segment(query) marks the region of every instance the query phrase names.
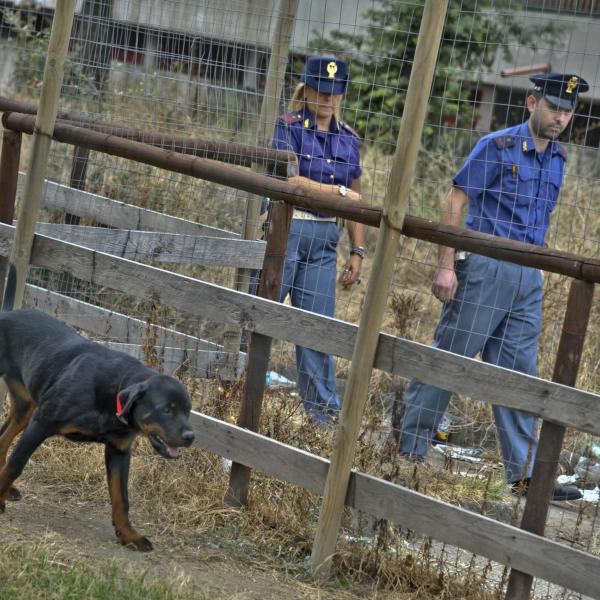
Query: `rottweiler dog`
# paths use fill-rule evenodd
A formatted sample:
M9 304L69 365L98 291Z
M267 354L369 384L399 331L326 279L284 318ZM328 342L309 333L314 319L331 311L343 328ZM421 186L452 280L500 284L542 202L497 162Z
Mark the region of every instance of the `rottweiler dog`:
M10 407L7 419L0 429L0 512L4 512L6 499L18 500L21 496L13 485L36 448L50 436L61 435L76 442L97 442L105 444L105 460L114 527L119 543L141 551L152 551L152 543L131 526L128 516L128 478L132 443L139 432L146 436L157 453L166 458L178 458L180 447L189 447L195 438L189 423L191 404L185 387L173 377L159 374L133 357L110 349L84 338L58 320L35 310L0 311L0 374L7 384ZM23 431L7 461L6 457L11 442Z

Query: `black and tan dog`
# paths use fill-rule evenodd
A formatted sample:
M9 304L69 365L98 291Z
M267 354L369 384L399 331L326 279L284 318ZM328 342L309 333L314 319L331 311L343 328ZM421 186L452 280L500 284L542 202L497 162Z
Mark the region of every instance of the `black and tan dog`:
M191 405L186 389L175 378L159 374L128 355L114 351L84 338L56 319L34 310L18 310L0 313L0 373L9 388L10 408L8 417L0 430L0 512L4 511L6 499L17 499L21 496L13 486L35 449L50 436L61 435L73 441L103 443L114 528L120 543L144 551L153 550L150 541L132 528L128 516L128 476L132 443L138 433L146 435L157 452L167 458L177 458L180 446L190 446L195 438L189 424ZM23 430L8 461L6 457L11 442Z

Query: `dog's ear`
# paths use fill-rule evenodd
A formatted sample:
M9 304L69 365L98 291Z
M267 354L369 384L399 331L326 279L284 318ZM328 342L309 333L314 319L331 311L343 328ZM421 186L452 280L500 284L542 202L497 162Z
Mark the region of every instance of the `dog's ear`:
M146 382L142 382L140 383L134 384L125 388L118 393L116 398L117 408L116 416L124 424L129 425L129 416L133 408L136 401L146 392L147 388Z

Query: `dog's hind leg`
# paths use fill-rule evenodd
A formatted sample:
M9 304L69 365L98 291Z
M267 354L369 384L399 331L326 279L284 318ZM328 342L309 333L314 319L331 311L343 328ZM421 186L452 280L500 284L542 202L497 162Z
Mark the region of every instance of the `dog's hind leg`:
M27 425L35 408L35 404L27 392L22 384L12 381L9 384L9 394L8 394L10 405L8 417L0 430L0 470L5 464L9 447L15 438ZM14 500L20 499L20 494L16 488L12 487L9 493L9 499Z
M130 447L119 449L107 442L105 446L105 458L109 491L112 507L112 518L115 532L120 543L126 546L131 547L143 552L151 551L153 547L151 542L132 527L128 515L129 504L128 497L128 482L130 459Z
M21 437L17 442L13 451L8 460L0 472L0 512L4 512L5 506L5 502L9 496L14 481L19 477L32 454L42 442L55 433L34 418L29 421Z

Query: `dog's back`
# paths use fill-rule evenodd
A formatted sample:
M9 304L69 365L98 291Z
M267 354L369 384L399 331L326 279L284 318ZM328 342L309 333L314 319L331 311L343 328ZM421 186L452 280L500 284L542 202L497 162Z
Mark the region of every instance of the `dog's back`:
M53 385L67 368L73 369L76 361L80 361L87 356L93 355L92 362L97 361L103 363L105 376L109 377L113 375L110 371L114 369L122 370L128 366L138 365L139 361L125 354L115 352L95 342L88 340L57 319L36 310L29 309L0 312L0 375L8 382L17 382L23 385L36 403L42 391Z

